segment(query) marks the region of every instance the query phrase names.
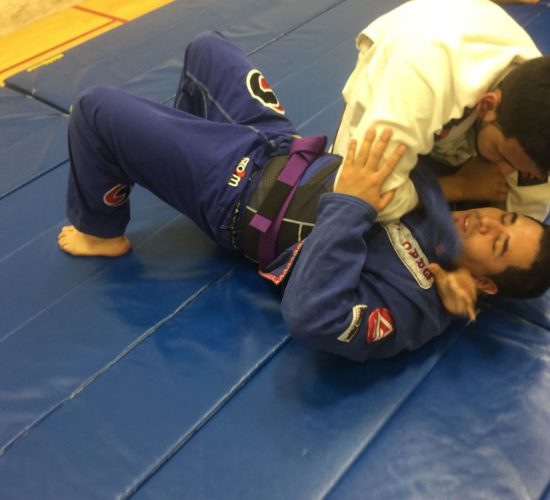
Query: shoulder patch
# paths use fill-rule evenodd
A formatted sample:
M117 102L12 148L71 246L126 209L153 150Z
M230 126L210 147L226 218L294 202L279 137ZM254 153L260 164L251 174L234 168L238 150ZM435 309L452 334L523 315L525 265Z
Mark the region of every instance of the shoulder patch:
M360 304L353 307L352 312L352 320L350 324L346 330L339 336L337 338L340 342L349 343L357 334L359 330L359 327L364 316L364 314L367 308L367 305Z
M374 310L369 316L368 323L367 342L372 343L376 342L386 337L395 331L394 321L389 309L380 307Z
M399 222L393 222L386 224L382 224L394 249L402 262L412 275L420 287L424 289L429 289L433 284L433 278L427 268L429 261L411 232L405 225Z

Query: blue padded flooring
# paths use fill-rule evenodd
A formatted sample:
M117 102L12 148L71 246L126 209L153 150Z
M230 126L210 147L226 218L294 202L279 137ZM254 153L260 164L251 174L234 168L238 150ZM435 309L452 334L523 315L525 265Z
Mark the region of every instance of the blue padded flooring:
M36 100L6 88L0 88L0 150L2 154L0 170L0 199L35 178L61 165L67 158L67 123L68 115L58 111Z
M209 242L191 223L142 189L133 192L133 218L128 231L135 249L122 259L78 259L62 254L54 244L62 224L67 171L66 116L75 94L93 84L110 83L170 105L186 43L204 29L218 29L238 43L264 72L302 132L333 134L342 108L339 92L355 61L354 36L365 24L401 1L373 0L180 0L72 50L53 64L11 77L0 93L0 305L0 495L1 499L172 498L298 499L329 498L550 498L550 297L525 302L497 301L470 328L459 322L421 350L386 361L360 365L312 351L289 339L280 315L278 292L257 276L253 265ZM533 6L512 6L509 11L525 26L545 53L550 52L549 2Z

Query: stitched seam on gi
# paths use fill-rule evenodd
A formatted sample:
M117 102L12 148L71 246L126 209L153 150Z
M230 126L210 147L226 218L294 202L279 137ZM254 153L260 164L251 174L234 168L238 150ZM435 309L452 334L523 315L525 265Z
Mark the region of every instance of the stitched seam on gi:
M212 95L207 87L191 73L188 70L185 75L192 80L199 88L203 94L218 110L230 123L242 125L247 127L256 133L264 139L271 144L271 141L257 128L251 125L247 125L241 124L234 120L231 116L225 109Z

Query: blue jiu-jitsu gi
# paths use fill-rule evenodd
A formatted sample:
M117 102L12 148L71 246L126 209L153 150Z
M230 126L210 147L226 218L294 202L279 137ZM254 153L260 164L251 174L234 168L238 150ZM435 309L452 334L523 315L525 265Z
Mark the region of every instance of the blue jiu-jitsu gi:
M130 219L129 196L134 182L144 186L178 210L191 218L202 230L223 247L239 249L252 259L258 259L259 232L249 224L261 211L280 174L289 165L288 155L297 135L276 96L263 77L238 48L216 33L207 33L195 38L186 51L184 66L173 109L112 88L94 88L82 94L73 105L69 133L71 166L67 200L67 217L82 232L106 238L123 234ZM383 226L374 223L376 214L368 204L351 196L332 193L334 178L341 159L335 155L319 154L302 175L282 220L275 247L276 260L262 263L261 275L286 287L281 308L292 335L311 345L355 359L391 356L402 350L414 349L442 332L451 319L441 305L426 266L432 260L444 261L457 254L459 245L446 204L434 178L421 172L413 176L424 204L423 210L406 215L402 221Z

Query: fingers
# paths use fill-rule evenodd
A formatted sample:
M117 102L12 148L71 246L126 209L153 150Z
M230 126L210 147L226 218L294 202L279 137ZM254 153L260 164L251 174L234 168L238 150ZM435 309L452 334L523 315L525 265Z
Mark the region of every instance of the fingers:
M385 128L382 132L381 136L376 142L372 148L370 152L369 156L366 160L365 167L373 171L377 171L384 153L386 150L393 134L393 131L389 128Z
M476 314L475 305L477 298L477 289L473 280L468 271L461 269L452 272L448 272L443 269L436 263L431 263L427 266L434 278L437 287L438 293L446 309L453 314L467 316L471 322L476 320Z
M366 132L360 145L354 140L349 141L347 153L334 184L334 191L356 196L371 204L377 212L383 210L395 196L393 190L382 193L382 185L393 171L407 149L403 146L397 146L385 160L384 155L390 143L393 133L390 128L384 128L378 138L374 127L370 127Z
M357 157L357 161L358 165L363 166L366 164L369 159L372 145L376 137L376 133L374 127L370 127L366 132L364 136L363 141L359 150Z
M395 195L395 190L391 190L384 193L380 196L380 200L378 210L381 211L385 209L388 204L392 201Z
M463 289L458 294L460 299L457 305L457 309L460 314L468 317L470 322L474 322L476 319L475 302L475 298L470 295L470 294Z
M357 141L355 139L351 139L348 145L348 149L344 163L344 168L349 165L355 162L355 158L357 145Z
M428 266L427 265L429 271L431 272L433 276L436 281L439 279L443 278L445 273L439 264L431 262Z
M378 140L376 140L376 131L374 127L370 127L366 132L357 153L357 141L354 139L350 140L345 160L344 165L349 165L353 163L358 167L365 167L373 171L378 171L383 169L385 176L389 175L406 152L406 147L402 145L397 146L388 157L381 167L380 164L391 140L394 131L388 127L384 128Z
M469 319L469 323L477 321L476 320L476 313L475 309L473 305L469 305L467 308L467 315Z
M399 144L393 151L383 164L379 170L381 182L384 182L393 172L397 166L399 162L406 152L407 148L404 144Z

